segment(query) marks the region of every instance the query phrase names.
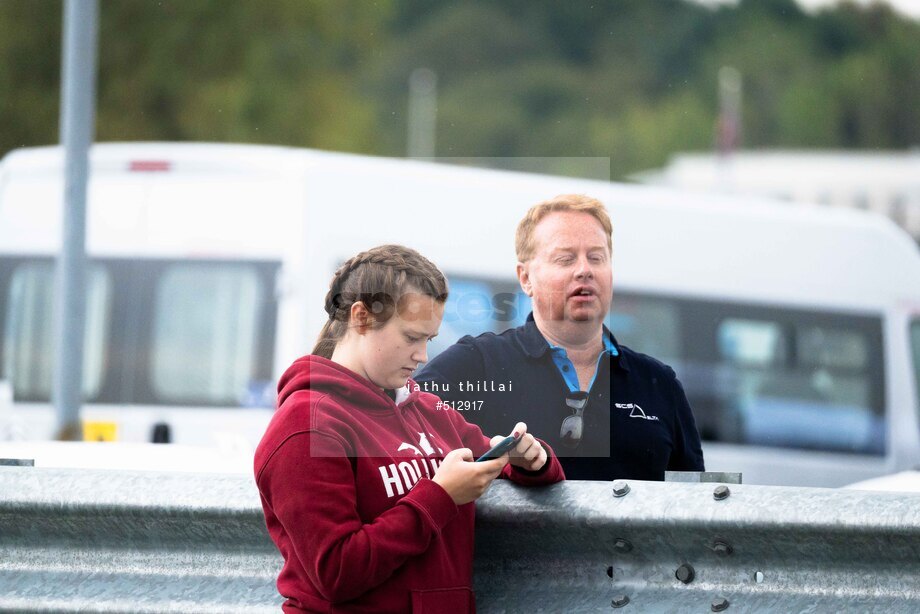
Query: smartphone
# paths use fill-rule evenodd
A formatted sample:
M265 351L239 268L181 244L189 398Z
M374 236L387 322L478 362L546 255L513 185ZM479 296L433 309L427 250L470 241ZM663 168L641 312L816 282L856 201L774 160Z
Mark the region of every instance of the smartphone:
M475 461L480 462L498 458L515 447L520 440L520 438L516 438L512 436L508 436L499 442Z

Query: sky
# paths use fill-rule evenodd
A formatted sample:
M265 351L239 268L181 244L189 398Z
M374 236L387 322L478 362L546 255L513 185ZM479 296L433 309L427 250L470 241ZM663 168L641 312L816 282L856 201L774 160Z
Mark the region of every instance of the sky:
M900 13L914 18L915 19L920 19L920 0L887 0L887 3L896 9ZM807 9L819 8L830 5L836 4L838 0L796 0L799 4ZM857 4L867 5L872 3L871 0L856 0Z
M920 0L885 0L890 5L903 15L911 17L920 21ZM801 6L807 10L818 9L838 3L840 0L796 0ZM737 2L735 0L694 0L702 4L724 4ZM852 0L862 5L867 5L879 0Z

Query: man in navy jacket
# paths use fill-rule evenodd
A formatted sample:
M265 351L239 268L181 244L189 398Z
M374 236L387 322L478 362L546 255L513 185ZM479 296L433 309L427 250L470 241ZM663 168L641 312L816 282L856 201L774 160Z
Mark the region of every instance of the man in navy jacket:
M702 471L704 466L700 440L689 404L673 369L655 359L620 345L603 324L612 301L612 227L603 203L587 196L566 195L533 206L519 224L516 235L517 273L523 291L532 299L533 311L524 325L496 335L465 336L422 368L414 378L421 387L439 395L451 407L465 408L458 402L473 401L476 409L463 412L466 420L479 424L484 432L507 432L520 420L555 449L568 479L610 480L620 478L663 480L665 470Z

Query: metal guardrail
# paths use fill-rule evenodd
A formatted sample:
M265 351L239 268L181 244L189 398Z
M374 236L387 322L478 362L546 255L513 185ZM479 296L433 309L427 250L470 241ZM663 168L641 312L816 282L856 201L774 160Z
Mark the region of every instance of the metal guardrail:
M920 495L803 488L629 481L609 483L570 482L536 490L497 482L478 506L475 584L479 612L677 612L920 611ZM266 532L256 489L250 477L234 476L0 467L0 612L279 612L281 600L274 586L281 560Z
M282 600L274 586L282 559L267 534L257 491L251 478L235 475L219 475L0 467L0 612L130 612L134 613L235 612L279 612Z
M494 487L479 507L475 567L477 602L482 612L517 612L524 598L532 611L559 612L763 612L920 612L920 495L793 487L620 481L611 483L571 482L542 491Z

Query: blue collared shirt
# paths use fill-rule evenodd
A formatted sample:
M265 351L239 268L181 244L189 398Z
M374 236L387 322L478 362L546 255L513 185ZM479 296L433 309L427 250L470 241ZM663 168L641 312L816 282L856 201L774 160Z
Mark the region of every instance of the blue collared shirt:
M569 388L570 392L576 392L581 390L576 370L566 351L563 347L555 345L547 341L551 351L551 356L553 361ZM619 352L611 339L611 336L605 327L603 336L602 334L604 349L599 355L595 367L595 371L586 391L589 393L593 386L605 355L611 357L619 356Z

